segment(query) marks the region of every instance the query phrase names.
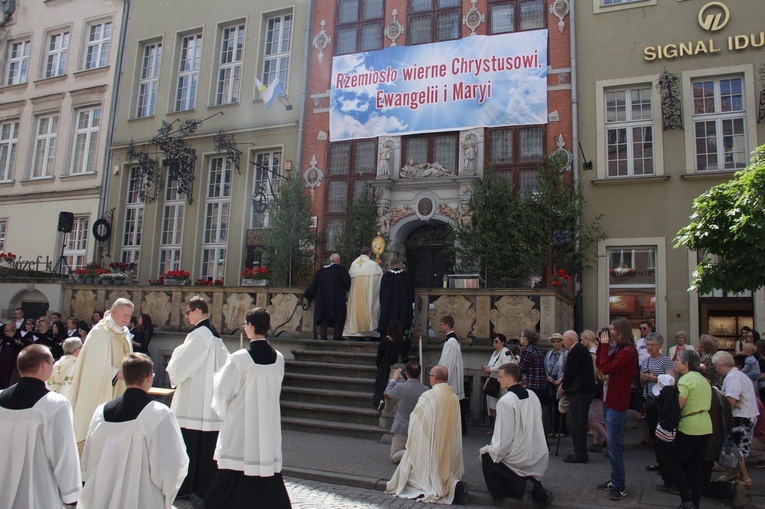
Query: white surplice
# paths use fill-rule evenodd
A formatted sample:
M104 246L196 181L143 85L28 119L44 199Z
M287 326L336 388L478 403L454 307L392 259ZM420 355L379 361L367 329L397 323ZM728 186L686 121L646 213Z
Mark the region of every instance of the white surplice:
M73 355L63 355L54 365L53 372L50 379L46 382L46 386L50 391L58 393L67 398L71 390L72 380L75 362L77 357Z
M136 419L124 422L108 422L104 420L103 405L97 408L90 425L82 459L82 471L85 484L77 509L104 509L109 508L132 509L170 509L183 481L187 474L188 458L178 423L170 408L160 403L152 401L144 408Z
M412 499L422 496L421 502L451 504L454 498L456 485L464 473L462 446L462 432L459 402L452 390L446 383L440 383L421 395L410 417L406 449L399 465L386 487L386 492L400 497Z
M177 389L172 399L171 406L181 427L201 431L220 431L223 421L213 410L211 406L213 394L213 375L222 368L230 354L221 339L213 335L208 327L199 327L189 332L183 344L175 348L166 369L172 387Z
M349 273L351 280L351 288L349 293L346 320L342 336L353 337L379 337L377 329L380 312L379 296L381 279L383 272L380 266L366 255L361 255L350 264Z
M495 463L502 462L521 478L531 476L540 481L548 466L548 449L542 421L541 405L535 393L529 390L527 399L519 399L515 393L509 391L498 400L496 408L496 420L491 443L481 448L480 454L488 453Z
M113 386L112 381L121 369L123 359L132 352L132 342L128 339L129 331L126 327L120 327L107 315L90 331L75 363L69 399L73 406L75 435L78 442L85 439L94 412L99 405L110 401L123 394L126 388L124 381L118 379Z
M269 477L282 471L282 441L279 398L284 371L284 356L277 350L275 363L266 365L255 364L248 350L244 349L232 354L222 369L215 374L212 407L223 421L214 456L219 468L240 471L249 476Z
M68 400L57 393L47 393L32 408L21 410L10 410L0 407L0 425L6 445L5 450L0 456L0 506L7 509L60 508L66 503L73 503L78 500L82 486L79 457L72 425L72 410Z
M450 336L446 341L443 346L441 357L438 364L447 368L448 372L448 384L453 390L458 399L460 400L465 398L464 389L464 376L463 361L460 344L456 336Z

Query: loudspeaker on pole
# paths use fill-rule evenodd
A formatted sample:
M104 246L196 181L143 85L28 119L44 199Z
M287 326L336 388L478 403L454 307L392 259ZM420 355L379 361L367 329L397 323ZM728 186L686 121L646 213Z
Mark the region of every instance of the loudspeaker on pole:
M59 213L58 226L57 231L64 233L69 233L72 231L74 222L74 214L70 212L65 212L63 211Z

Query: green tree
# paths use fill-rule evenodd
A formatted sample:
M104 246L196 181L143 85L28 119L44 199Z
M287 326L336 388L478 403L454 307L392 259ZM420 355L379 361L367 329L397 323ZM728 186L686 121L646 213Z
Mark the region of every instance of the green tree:
M731 180L714 186L694 200L690 224L679 231L676 240L675 248L682 247L700 252L703 256L694 272L691 288L705 294L717 288L737 292L755 290L765 285L765 226L765 144L756 149L751 164L741 171L737 172Z
M342 264L347 267L352 261L358 257L360 249L365 246L369 248L379 229L379 225L377 212L379 203L371 187L366 187L359 195L354 197L352 204L347 210L344 227L335 245L336 251L341 257Z
M263 250L267 258L272 280L276 285L285 286L292 286L294 281L306 272L310 272L315 238L311 231L310 201L303 193L303 187L298 179L293 178L283 182L278 194L269 205L270 227L265 231L263 241Z
M472 212L472 224L452 227L457 270L465 272L480 272L489 286L528 286L530 277L542 275L545 268L554 264L571 272L588 266L594 258L596 242L604 237L600 225L600 216L590 223L582 224L581 217L585 203L580 186L568 181L564 161L551 157L537 169L538 192L525 194L514 192L511 182L498 172L486 168L482 180L473 185L473 194L468 204Z

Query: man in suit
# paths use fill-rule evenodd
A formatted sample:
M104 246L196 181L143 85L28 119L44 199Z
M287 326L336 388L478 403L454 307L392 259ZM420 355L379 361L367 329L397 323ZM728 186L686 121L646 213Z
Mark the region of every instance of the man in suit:
M320 326L319 340L327 340L327 327L333 327L333 339L337 341L341 340L347 312L346 295L350 289L351 281L348 271L340 263L340 255L334 252L329 259L329 264L321 268L315 275L309 286L305 291L303 296L309 303L316 299L314 310L314 316L315 324Z

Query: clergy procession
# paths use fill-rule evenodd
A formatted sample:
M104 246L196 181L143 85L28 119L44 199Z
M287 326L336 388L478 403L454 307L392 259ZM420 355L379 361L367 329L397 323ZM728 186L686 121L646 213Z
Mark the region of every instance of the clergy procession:
M524 330L517 344L498 333L492 337L493 353L482 371L488 376L482 390L491 427L483 447L466 447L469 409L462 350L452 315L441 316L439 326L445 337L437 364L429 368L428 384L421 383L422 359L410 359L414 293L402 260L395 257L386 273L365 246L346 272L337 253L317 272L302 298L315 304L319 340L327 341L330 327L335 340L368 341L379 338L373 407L394 411L389 459L396 467L384 490L387 496L431 504L466 504L471 496L464 462L478 460L488 496L494 501L529 498L540 507L550 506L557 497L541 483L551 463L552 448L547 439L557 439L556 456L563 436L570 434L574 453L562 458L561 464L587 464L595 451L607 450L610 479L593 486L618 503L628 494L623 439L632 415L645 427L657 462L645 468L661 474L658 492L678 494L682 508L699 508L702 495L745 507L752 484L746 465L751 451L754 468L762 468L765 445L757 380L748 377L748 357L703 349L703 356L687 346L678 350L671 361L660 354L663 337L645 325L645 335L636 345L628 319L619 318L598 333L567 331L550 335L552 347L544 356L536 330ZM266 339L273 328L269 312L259 307L246 312L240 329L249 342L231 354L210 318L209 303L199 295L187 300L184 313L191 330L173 351L165 370L173 391L170 407L153 399L155 366L148 354L133 351L134 345L149 345L151 319L146 314L132 330L133 302L119 297L84 336L64 339L58 362L49 344L36 341L17 350L13 372L0 392L0 425L7 436L7 451L0 459L0 507L14 509L77 507L81 509L123 508L130 509L189 507L194 509L289 508L293 505L282 473L284 466L280 401L286 358ZM719 462L730 471L712 481L712 470ZM631 400L635 392L643 397L637 407ZM730 461L726 451L736 450L736 461ZM16 329L10 321L2 332Z

